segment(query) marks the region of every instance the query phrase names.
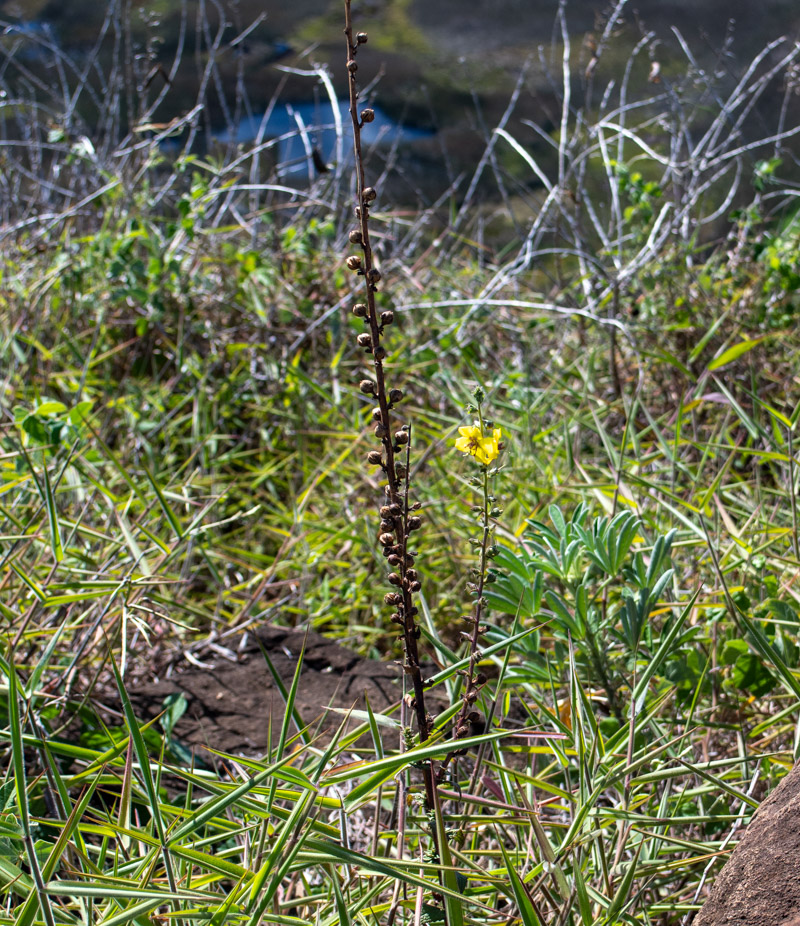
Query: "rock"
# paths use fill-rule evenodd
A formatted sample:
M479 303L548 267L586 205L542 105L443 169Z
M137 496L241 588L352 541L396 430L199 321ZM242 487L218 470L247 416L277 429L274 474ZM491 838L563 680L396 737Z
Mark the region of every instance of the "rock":
M739 844L722 870L706 903L693 921L693 926L800 926L800 765L797 765L759 807Z

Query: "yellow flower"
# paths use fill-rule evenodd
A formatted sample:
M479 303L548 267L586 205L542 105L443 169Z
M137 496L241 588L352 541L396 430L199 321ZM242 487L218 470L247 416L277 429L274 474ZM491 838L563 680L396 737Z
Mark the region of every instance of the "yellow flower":
M501 438L501 430L497 428L493 429L492 433L484 435L480 427L476 426L459 427L459 436L455 441L455 448L460 451L473 456L482 464L487 465L496 459L499 454L499 442Z

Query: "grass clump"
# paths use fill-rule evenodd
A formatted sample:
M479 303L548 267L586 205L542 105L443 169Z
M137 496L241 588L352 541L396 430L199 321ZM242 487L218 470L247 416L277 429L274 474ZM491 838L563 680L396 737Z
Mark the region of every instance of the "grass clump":
M539 158L504 123L491 136L486 158L446 220L435 209L412 214L384 204L359 132L370 116L356 80L358 56L372 48L348 19L346 63L355 136L354 183L344 157L306 190L258 177L259 149L166 155L157 136L134 150L110 147L126 167L114 177L100 154L54 139L49 157L69 170L56 210L44 209L47 182L29 191L4 233L0 326L5 406L0 493L3 639L0 738L6 746L5 782L0 788L0 885L6 922L416 923L679 923L691 916L763 795L795 761L800 683L795 379L796 241L787 97L780 126L755 137L747 115L791 70L798 51L776 43L727 88L695 73L633 92L629 76L575 105L567 23L560 19L562 123ZM367 703L324 737L293 719L302 674L282 680L286 707L263 755L190 758L173 734L182 707L171 705L159 724L141 724L128 693L153 670L164 673L195 645L233 646L243 632L271 621L314 627L369 654L402 658L407 695L384 714ZM525 226L502 255L479 246L482 218L474 199L483 170L494 170L500 201L532 206ZM529 187L503 173L491 152L504 144L529 171ZM614 38L612 16L595 53ZM646 37L631 58L655 52Z

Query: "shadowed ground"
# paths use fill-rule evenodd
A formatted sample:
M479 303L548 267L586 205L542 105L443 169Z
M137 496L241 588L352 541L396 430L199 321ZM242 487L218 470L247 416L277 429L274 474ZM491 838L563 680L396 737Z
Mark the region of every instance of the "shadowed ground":
M202 668L185 661L179 663L170 679L137 686L130 694L138 715L148 719L163 711L165 697L183 693L188 707L175 728L175 735L186 746L207 747L231 753L259 754L266 751L271 717L275 740L284 716L284 703L269 671L259 644L264 647L284 684L290 687L304 639L304 633L283 628L265 627L250 637L236 662L214 655L211 668ZM324 716L326 706L365 709L365 692L373 709L380 712L400 698L399 667L390 663L366 660L313 632L308 635L296 706L305 723L314 724ZM341 722L342 714L330 712L322 723L326 729Z

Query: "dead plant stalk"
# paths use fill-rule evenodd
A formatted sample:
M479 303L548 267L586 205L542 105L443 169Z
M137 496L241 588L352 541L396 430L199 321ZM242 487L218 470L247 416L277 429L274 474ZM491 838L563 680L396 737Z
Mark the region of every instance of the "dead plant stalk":
M361 133L362 127L374 119L374 112L367 107L359 112L356 57L360 46L367 43L367 33L357 33L354 40L350 0L345 0L345 26L350 113L353 129L357 203L354 213L359 226L350 233L350 241L361 248L361 256L348 258L348 267L363 277L366 304L357 303L353 308L354 314L363 319L368 332L359 336L359 344L372 356L375 380L361 380L361 392L376 397L378 405L373 411L374 434L382 443L382 453L371 451L367 458L368 463L380 466L386 476L385 503L381 508L380 538L387 561L393 568L388 580L397 590L385 595L385 602L396 609L391 620L401 628L405 653L404 671L409 676L413 690L412 706L417 720L420 742L425 742L431 734L431 720L426 710L424 687L419 658L418 640L420 633L415 617L418 612L413 597L420 588L413 552L409 550L409 535L420 526L420 519L410 513L420 506L409 503L409 466L410 428L405 424L392 434L391 410L403 398L400 389L387 390L384 366L385 350L380 343L384 328L393 322L393 314L387 311L379 314L375 297L381 276L375 264L370 238L370 207L377 197L376 191L366 185ZM435 774L431 761L423 766L426 807L429 812L437 808ZM398 456L405 449L406 464L398 463Z

